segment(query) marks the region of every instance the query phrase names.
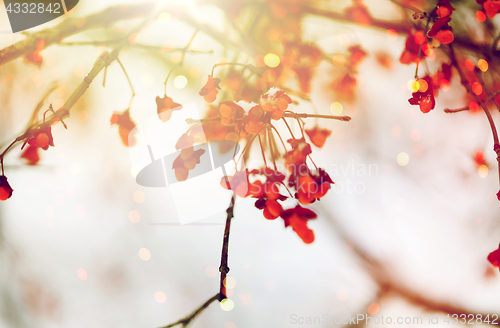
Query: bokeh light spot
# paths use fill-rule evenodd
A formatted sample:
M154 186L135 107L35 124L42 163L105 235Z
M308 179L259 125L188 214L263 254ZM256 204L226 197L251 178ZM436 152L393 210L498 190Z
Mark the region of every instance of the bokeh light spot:
M140 259L144 261L148 261L151 257L151 253L149 249L145 248L141 248L138 253Z
M53 67L57 62L57 57L53 55L49 57L48 58L46 63L48 67Z
M168 42L163 43L162 47L162 51L165 52L171 52L175 45L173 43L166 41Z
M226 140L228 140L236 142L238 141L238 134L234 132L230 132L226 134L225 139Z
M129 212L129 220L133 223L138 223L140 220L140 214L137 210L133 210Z
M349 293L346 289L342 289L338 291L336 296L338 300L343 301L347 300L349 297Z
M165 293L160 291L158 291L154 293L154 297L155 301L161 304L161 303L165 303L167 299L167 297Z
M222 310L227 311L231 311L234 307L234 302L231 300L227 298L220 302L220 306Z
M487 61L483 59L479 59L478 64L479 69L483 72L486 72L488 70L489 66L488 62Z
M412 140L416 142L420 141L420 140L422 136L421 131L418 129L412 129L411 133L410 134Z
M183 56L181 52L175 51L177 52L172 53L171 56L171 61L174 63L179 63L181 60Z
M276 74L273 70L269 69L265 71L264 70L263 77L264 79L269 82L274 82L276 78Z
M236 328L236 324L232 322L229 321L225 323L223 328Z
M79 268L77 271L77 277L82 280L86 280L88 278L88 274L87 274L86 270L82 269L84 268Z
M478 173L481 178L483 178L487 177L487 176L489 172L489 170L487 166L485 165L480 165L478 169Z
M480 111L480 108L476 101L471 101L469 104L469 110L471 113L475 113Z
M483 88L481 84L477 82L474 82L472 85L472 89L475 95L476 94L478 97L483 92Z
M373 315L379 312L380 308L380 305L377 303L372 303L368 308L368 313Z
M482 11L476 11L476 19L481 22L485 22L486 18L486 16L484 12Z
M422 146L419 144L415 144L413 148L413 154L417 157L418 157L422 156L424 151Z
M54 215L54 208L52 206L48 205L46 207L46 215L48 218L52 218Z
M236 281L234 277L226 277L223 282L225 287L229 289L234 289L234 288L236 285Z
M133 200L137 203L143 203L145 199L145 195L143 191L139 190L138 190L134 192L133 196Z
M349 45L351 42L351 38L346 34L340 34L338 37L338 43L345 46Z
M427 59L427 60L432 61L434 60L436 56L433 47L429 44L424 44L422 47L422 49Z
M221 63L227 63L228 61L229 60L225 57L219 57L216 62L216 63L220 64Z
M401 127L398 125L392 127L391 132L393 136L398 137L401 133Z
M422 31L419 31L414 34L414 40L417 44L421 45L426 41L426 37L424 35Z
M423 79L419 79L418 82L418 91L422 92L426 92L428 88L428 82Z
M441 79L439 83L440 88L445 92L447 92L450 88L450 82L446 79Z
M63 194L57 194L55 197L55 201L56 205L61 206L64 204L65 200L65 198Z
M255 57L255 65L258 67L264 67L265 65L264 61L264 57L263 55L259 55Z
M465 66L467 70L472 71L475 69L475 65L473 61L470 59L466 59L465 62Z
M254 88L260 91L265 89L267 85L265 79L261 78L257 78L254 83Z
M85 73L85 67L83 66L79 66L75 68L75 76L79 78L79 77L83 77Z
M184 89L182 88L186 87L187 83L188 82L186 77L182 75L178 75L174 80L174 86L178 89Z
M392 40L396 40L398 37L398 32L396 30L392 29L388 29L386 33L388 39Z
M407 82L407 86L408 90L412 92L416 92L418 91L420 86L418 81L412 79Z
M337 53L332 56L332 63L337 66L341 67L345 65L346 63L346 59L344 55L340 54Z
M277 55L272 53L268 53L264 58L264 63L269 67L273 67L271 68L277 67L280 63L280 59Z
M194 66L190 68L189 73L190 77L193 78L199 78L201 74L201 68L198 66Z
M168 22L171 18L171 16L168 12L164 12L159 15L158 20L160 23L164 23Z
M81 17L76 20L75 25L78 28L82 28L84 27L86 23L86 19L85 17Z
M400 166L406 166L409 162L409 157L407 153L403 152L402 152L397 155L397 161Z
M65 192L66 196L69 198L73 197L75 194L75 188L71 185L70 185L66 187Z
M330 110L333 115L341 115L343 112L343 107L341 103L339 102L333 102L330 106Z
M279 32L275 29L269 29L266 33L267 38L272 41L276 41L279 37Z
M138 35L137 33L134 33L130 34L130 35L128 39L129 44L133 45L138 43L137 39Z

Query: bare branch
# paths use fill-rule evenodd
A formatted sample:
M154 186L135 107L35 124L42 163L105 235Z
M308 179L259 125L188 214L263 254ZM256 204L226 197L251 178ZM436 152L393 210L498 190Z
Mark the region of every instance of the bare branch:
M466 88L467 92L471 95L480 106L483 110L488 120L492 133L494 144L493 150L494 150L497 156L497 163L499 174L499 180L500 178L500 144L498 134L495 123L489 110L481 98L474 93L470 84L464 73L458 63L455 54L453 46L450 43L449 48L449 56L452 62L452 64L457 70L460 76L462 85ZM493 97L493 95L491 94L488 96Z
M347 116L337 116L331 115L313 114L303 113L285 112L282 117L293 118L314 118L333 119L347 122L351 120L351 117Z
M24 40L18 42L12 45L0 50L0 65L4 64L35 51L40 40L44 40L45 48L57 43L70 36L80 33L89 29L101 27L106 27L118 21L141 17L137 15L151 12L157 5L156 1L151 3L123 6L124 5L110 7L100 12L85 17L85 25L79 29L76 24L80 18L72 17L66 19L56 26L44 29L38 32L32 34Z
M214 295L199 307L192 313L186 317L174 323L161 327L162 328L170 328L178 325L182 325L182 327L185 327L195 318L205 309L213 302L219 299L221 294L217 293L219 294Z
M227 274L230 270L228 266L228 257L229 243L230 227L231 221L234 216L234 205L236 196L234 192L233 193L230 204L227 210L227 215L224 233L223 241L223 245L221 255L221 261L220 265L219 270L221 274L220 279L220 284L219 301L221 301L226 298L227 298L226 293L225 281ZM227 180L227 176L224 172L224 176L225 174Z

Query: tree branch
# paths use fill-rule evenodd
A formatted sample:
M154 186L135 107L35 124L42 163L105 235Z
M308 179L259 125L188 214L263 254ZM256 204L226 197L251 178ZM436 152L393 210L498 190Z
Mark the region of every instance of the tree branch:
M160 328L169 328L178 325L186 326L205 309L213 302L217 300L220 302L227 298L225 283L226 276L229 271L228 262L229 238L230 230L230 226L231 220L234 216L234 206L236 194L233 192L231 199L230 204L226 211L227 215L224 233L222 250L221 255L221 260L219 270L221 272L220 281L220 292L218 293L208 300L193 312L193 313L186 317L166 326ZM224 176L228 179L224 169L223 170Z
M345 23L368 27L368 28L373 27L385 30L392 29L398 32L398 34L407 35L409 29L413 26L404 22L404 21L396 23L389 21L380 20L372 18L370 24L368 25L361 24L349 17L344 13L331 11L312 7L310 6L301 6L304 13L326 18ZM495 57L500 58L500 51L492 49L490 44L478 44L469 39L463 37L459 35L455 35L455 38L453 44L459 47L472 51L472 52Z
M333 119L347 122L351 120L351 116L337 116L331 115L313 114L303 113L285 112L282 117L293 118L316 118L329 119Z
M81 18L71 17L66 19L57 25L34 33L25 39L5 48L0 50L0 65L4 64L35 51L40 40L44 40L46 48L55 43L58 43L68 37L93 28L102 27L106 27L118 21L136 18L142 13L150 12L157 6L156 2L142 4L110 7L100 12L84 17L85 21L85 25L80 28L76 27L77 23Z
M233 193L230 204L226 212L227 214L224 233L222 250L221 253L221 261L219 269L220 273L221 273L220 278L220 284L219 301L221 301L227 297L225 283L225 281L227 274L230 270L228 266L228 260L229 240L231 219L234 217L234 205L236 196L234 192Z
M383 263L376 259L355 244L352 251L360 261L365 270L379 287L382 294L386 295L392 292L395 295L401 297L411 304L424 308L430 311L446 313L451 315L456 314L459 316L462 314L481 314L481 312L473 309L469 309L454 305L448 302L437 301L424 296L405 286L392 280L392 276L389 269L386 268ZM338 234L342 241L352 243L354 240L330 212L330 220L327 221ZM322 202L317 205L327 213L331 211ZM491 322L487 324L500 326L500 322ZM493 314L500 314L500 313L490 313L490 317ZM485 318L487 314L482 314L482 317Z
M71 95L60 110L56 111L51 117L41 123L29 126L24 133L16 138L0 155L0 162L2 169L2 174L4 174L3 165L5 155L9 152L16 143L26 140L32 137L37 130L49 127L56 122L61 121L70 115L70 110L86 91L100 71L106 67L117 58L120 51L125 45L124 42L112 49L111 53L105 52L99 56L91 70ZM128 33L131 34L141 29L148 21L148 19Z
M166 53L177 52L184 52L192 55L203 54L212 54L215 52L212 50L196 50L181 48L166 48L161 46L149 45L137 43L132 45L127 45L127 48L148 50L149 51L157 51ZM119 43L119 40L110 40L106 41L90 41L68 42L60 42L56 44L59 46L92 46L97 47L104 46L104 47Z
M192 313L186 317L174 323L161 327L162 328L168 328L173 327L178 325L182 325L182 327L185 327L196 317L213 302L220 299L219 294L219 293L215 295L214 295L199 307Z
M495 123L489 110L481 98L474 93L470 84L458 63L455 54L453 46L450 43L449 48L449 56L452 62L452 64L457 70L460 76L461 80L461 84L465 87L467 91L475 100L480 106L483 110L488 120L492 133L494 144L493 150L494 150L497 156L497 163L499 174L499 180L500 178L500 144L498 134ZM490 94L491 98L494 95Z

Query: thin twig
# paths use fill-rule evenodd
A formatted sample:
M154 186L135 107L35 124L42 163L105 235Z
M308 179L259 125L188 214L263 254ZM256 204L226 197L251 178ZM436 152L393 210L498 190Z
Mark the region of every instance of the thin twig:
M186 52L190 49L189 48L197 35L199 31L199 29L196 29L190 39L186 45L182 50L181 53L182 53L182 57L179 64L182 68L184 61Z
M79 29L76 24L80 17L71 17L67 18L56 26L47 28L31 34L25 39L0 50L0 66L25 55L32 53L36 50L40 40L44 40L44 49L54 44L59 43L67 37L95 28L110 26L115 22L125 20L137 18L137 13L146 13L156 9L158 5L155 1L152 2L126 6L120 5L110 7L100 12L89 15L85 17L85 25Z
M131 89L131 94L132 92L131 98L128 105L127 109L130 109L132 101L136 94L133 86L128 74L127 73L122 63L118 57L117 56L116 60L122 69L125 75Z
M213 64L215 65L212 67L211 76L215 75L214 74L214 71L216 67L225 66L241 66L255 72L258 72L256 67L250 64L246 64L233 62L224 62L222 63ZM260 73L257 74L261 75Z
M252 135L249 135L249 140L245 146L237 161L238 162L240 162L241 158L247 153L256 137L260 134L263 129L267 128L267 126L265 125L263 125L258 132ZM245 160L246 162L246 157Z
M230 204L226 211L227 214L223 239L223 244L221 254L221 261L219 269L220 273L221 273L220 278L220 283L219 302L227 298L225 283L225 281L227 274L230 270L228 266L228 259L229 241L230 229L231 221L234 216L234 207L236 194L233 192L231 199Z
M282 119L288 129L290 134L293 140L294 138L295 140L295 137L292 130L291 129L291 128L285 118L285 116L283 116Z
M271 124L271 126L275 131L279 138L284 148L284 151L287 152L286 146L280 134L274 125Z
M498 111L499 110L500 112L500 106L496 100L494 95L489 89L484 81L483 77L482 76L482 71L481 71L476 67L475 69L476 75L478 78L479 82L486 93L488 97L488 99L491 99L495 105Z
M178 325L182 325L182 327L185 327L196 317L205 309L212 303L217 300L219 300L220 296L218 292L217 294L213 296L204 303L199 307L192 313L186 317L174 323L161 327L162 328L170 328Z
M57 82L52 82L49 88L44 94L40 100L35 107L35 108L30 119L26 128L27 129L35 122L37 121L38 114L39 112L42 108L45 101L51 93L55 91L57 88Z
M268 127L267 131L268 135L268 140L270 151L272 162L273 162L274 170L277 171L277 167L275 158L274 151L273 143L275 144L274 138L273 136L271 127Z
M417 79L418 79L418 75L419 65L421 59L423 43L419 45L419 49L417 58L416 62L416 66L414 78ZM428 16L423 35L426 36L427 34L429 24L432 17L434 17L435 8L432 13Z
M221 254L221 260L219 270L221 274L220 279L220 291L195 310L193 313L186 317L166 326L161 327L164 328L168 328L173 327L181 324L184 328L205 309L213 302L217 300L220 302L227 298L225 283L225 281L227 274L230 270L228 266L229 237L230 233L230 229L231 221L234 216L234 207L236 194L233 191L230 203L226 211L227 214L224 232L222 249ZM226 178L226 183L230 184L229 183L227 176L224 171L224 175Z
M33 137L35 131L49 127L57 121L61 121L70 115L70 110L83 95L99 73L112 62L117 59L119 53L125 44L124 42L114 48L110 53L105 52L99 56L90 72L88 74L70 96L61 109L53 113L53 115L42 123L33 125L27 128L25 132L14 140L0 155L0 160L2 168L2 174L4 174L3 169L3 165L4 157L12 147L15 144ZM150 21L145 19L140 25L130 31L130 34L134 33L142 28L142 27Z
M292 118L314 118L333 119L347 122L351 120L351 117L347 116L339 116L329 115L313 114L303 113L285 112L283 116L283 117Z
M492 49L494 53L497 49L497 45L500 39L500 34L496 37L495 38L492 44Z
M463 111L467 111L469 110L469 106L465 106L465 107L455 109L445 108L444 111L446 113L455 113Z
M188 53L192 55L205 54L212 54L215 52L212 50L199 50L180 48L168 48L161 46L149 45L137 43L131 45L127 45L127 48L135 49L142 49L152 51L157 51L166 53L177 52L183 52ZM60 42L56 44L59 46L92 46L96 47L109 46L120 42L117 40L110 40L108 41L90 41L68 42Z
M7 153L12 146L19 141L21 141L16 138L17 139L10 143L9 145L0 155L0 164L2 172L2 176L6 175L5 174L4 169L4 158Z
M469 106L465 106L460 108L454 109L445 108L444 111L446 113L455 113L463 111L466 111L470 109ZM497 91L489 95L484 101L485 102L489 101L500 94L500 90Z
M165 98L167 95L167 84L170 77L176 68L184 66L183 65L184 61L186 52L188 51L191 44L196 36L198 32L198 29L196 29L192 36L185 47L181 49L181 59L178 64L172 67L167 76L164 82L164 86Z
M497 156L498 167L499 175L500 180L500 146L498 134L495 123L489 110L484 103L481 98L474 93L470 84L458 63L455 55L453 46L451 44L448 46L449 50L449 56L452 62L452 64L457 70L460 76L462 85L464 86L469 94L474 97L475 101L480 105L484 112L488 120L491 129L494 142L494 146L493 149Z
M265 155L264 148L262 142L261 137L262 136L258 135L259 142L261 150L262 155L264 162L264 164L267 168L267 163Z
M438 300L434 297L433 299L424 296L407 287L395 281L390 269L386 268L386 264L377 259L357 245L353 245L352 251L364 267L366 272L370 275L381 291L386 295L392 295L401 297L412 304L433 312L440 312L452 315L456 314L459 316L463 314L480 313L476 310L463 308L450 303ZM333 227L343 242L351 243L356 239L349 235L348 231L340 224L335 215L330 213L327 217L331 219L326 221ZM332 211L324 203L320 202L317 206L326 213ZM482 322L497 326L500 326L500 321L491 320L490 322ZM483 312L482 317L484 318L488 315Z

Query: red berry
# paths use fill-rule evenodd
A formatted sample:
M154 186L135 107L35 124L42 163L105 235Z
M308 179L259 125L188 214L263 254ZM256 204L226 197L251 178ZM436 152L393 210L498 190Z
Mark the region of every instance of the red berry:
M0 199L1 201L5 201L6 200L12 196L13 190L9 184L6 177L2 175L1 177L0 175Z

